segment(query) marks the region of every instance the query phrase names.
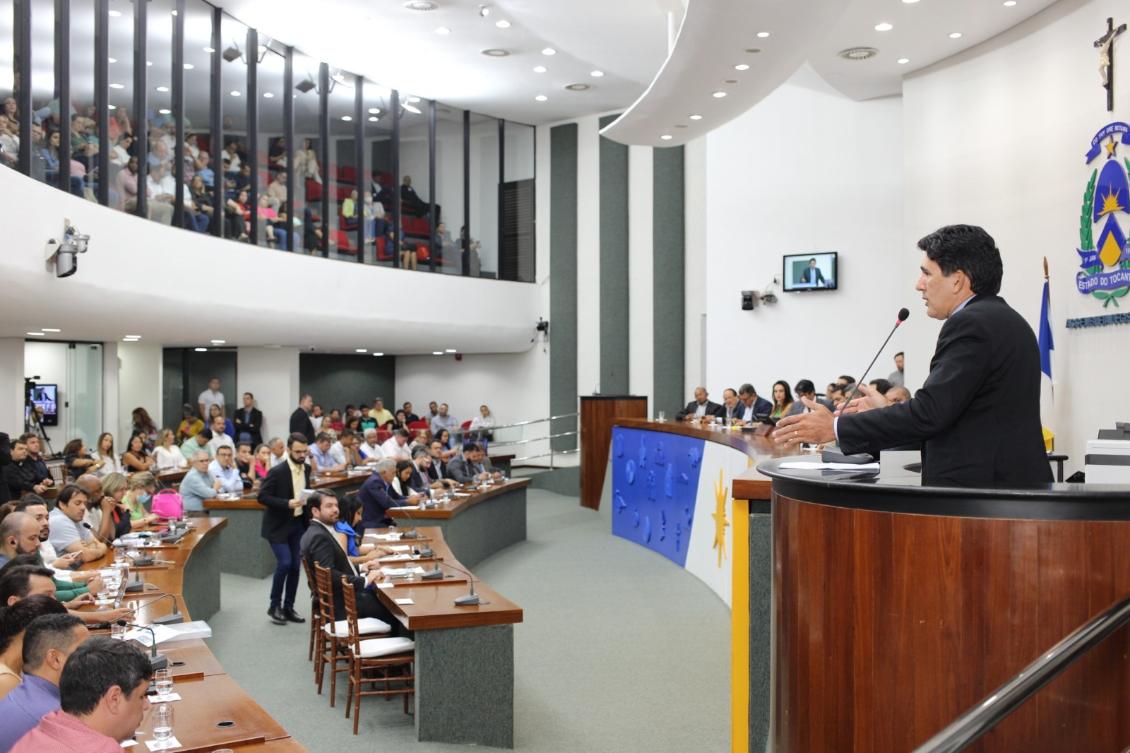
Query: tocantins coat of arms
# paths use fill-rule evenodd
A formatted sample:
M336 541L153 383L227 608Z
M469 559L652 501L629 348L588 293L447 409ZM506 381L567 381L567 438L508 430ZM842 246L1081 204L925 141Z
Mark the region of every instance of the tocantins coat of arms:
M1118 155L1118 145L1126 145L1130 152L1130 124L1116 121L1100 129L1091 142L1091 149L1086 155L1086 164L1090 165L1101 157L1102 164L1093 168L1084 194L1080 219L1080 244L1077 251L1081 258L1081 272L1077 273L1076 283L1078 291L1103 301L1104 308L1110 305L1119 306L1119 299L1130 293L1130 246L1127 241L1130 211L1130 155Z

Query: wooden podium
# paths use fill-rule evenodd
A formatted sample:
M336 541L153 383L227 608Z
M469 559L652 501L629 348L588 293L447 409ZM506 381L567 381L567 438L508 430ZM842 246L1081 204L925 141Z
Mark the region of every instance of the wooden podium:
M605 395L580 396L580 497L581 505L595 510L599 508L607 464L612 427L617 418L647 419L648 401L647 396Z

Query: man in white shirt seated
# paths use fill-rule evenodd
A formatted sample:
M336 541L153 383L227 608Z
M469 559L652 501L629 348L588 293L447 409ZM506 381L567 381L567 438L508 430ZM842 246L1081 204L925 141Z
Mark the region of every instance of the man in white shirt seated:
M269 469L272 468L286 460L286 449L285 442L280 438L276 437L271 439L268 444L270 452Z
M449 414L449 408L448 404L444 403L438 406L438 414L431 418L430 427L433 434L438 434L440 430L445 428L452 432L456 429L458 425L454 417Z
M345 470L347 466L346 460L340 444L334 445L330 434L326 432L320 432L316 437L315 442L310 448L310 456L312 463L312 471L316 473L331 473Z
M369 464L374 464L383 459L383 454L378 443L378 433L375 428L371 428L364 431L364 442L358 447L358 451L364 463Z
M330 447L330 454L332 458L340 458L345 464L346 469L360 464L356 451L357 435L352 429L344 429L341 433L340 438Z
M217 416L212 419L210 426L212 437L208 444L210 455L216 456L220 447L228 447L234 451L235 448L233 439L225 433L225 419L221 416Z
M411 460L408 444L410 436L409 431L402 429L398 429L393 432L391 437L382 444L381 451L385 459L402 460Z
M63 488L58 497L55 509L49 514L49 541L58 554L82 552L84 560L88 562L99 558L105 555L107 548L104 543L95 539L91 531L83 527L81 523L86 510L88 495L81 487L71 484Z
M216 491L242 493L243 483L238 469L234 461L234 454L231 447L223 446L217 449L215 460L208 465L208 474L214 481L218 481L220 485Z
M220 480L212 478L209 472L209 457L205 451L199 451L192 456L190 463L191 467L179 485L179 492L182 499L183 509L186 513L200 513L204 511L203 501L213 499L222 486Z

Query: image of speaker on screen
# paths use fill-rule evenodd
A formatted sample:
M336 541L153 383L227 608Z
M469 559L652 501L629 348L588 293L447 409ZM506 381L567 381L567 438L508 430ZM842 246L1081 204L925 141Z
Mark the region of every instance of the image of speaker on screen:
M835 290L837 286L837 252L785 255L784 260L784 291L825 290Z

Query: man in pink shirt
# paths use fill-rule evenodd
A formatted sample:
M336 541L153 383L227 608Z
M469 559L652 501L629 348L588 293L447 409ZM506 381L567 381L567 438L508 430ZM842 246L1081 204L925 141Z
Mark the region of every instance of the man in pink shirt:
M146 694L152 674L149 659L131 644L105 637L93 637L81 644L67 660L60 679L60 710L50 713L16 743L10 753L122 753L120 742L131 738L141 723L149 705Z

